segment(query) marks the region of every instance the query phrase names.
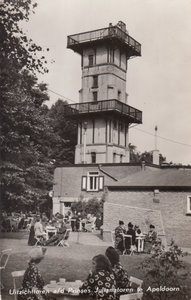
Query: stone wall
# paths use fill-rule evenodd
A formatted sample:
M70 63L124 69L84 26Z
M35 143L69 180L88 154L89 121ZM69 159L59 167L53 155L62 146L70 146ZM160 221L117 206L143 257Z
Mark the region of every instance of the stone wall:
M167 243L169 244L172 237L181 247L191 247L190 229L191 227L191 216L186 215L187 196L188 192L165 192L159 191L159 194L155 195L153 191L109 191L108 194L107 199L104 205L104 231L113 230L118 224L118 220L123 220L127 224L130 222L139 225L143 232L148 231L150 223L154 224L159 234L166 234Z

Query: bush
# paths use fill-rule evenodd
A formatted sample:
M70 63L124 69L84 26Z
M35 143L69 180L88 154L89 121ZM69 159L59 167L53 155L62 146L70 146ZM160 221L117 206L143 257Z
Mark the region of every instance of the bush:
M145 278L143 287L144 291L144 300L183 300L190 299L189 295L188 286L189 288L188 279L188 271L187 271L184 263L180 259L183 255L182 250L172 241L170 247L166 252L163 246L159 245L154 247L152 251L152 255L148 257L141 263L141 267L145 274L144 278Z

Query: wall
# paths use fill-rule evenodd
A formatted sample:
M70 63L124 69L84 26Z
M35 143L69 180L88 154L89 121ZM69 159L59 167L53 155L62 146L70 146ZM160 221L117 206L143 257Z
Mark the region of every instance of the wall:
M106 123L106 119L98 117L94 121L94 144L93 141L93 119L86 118L87 125L86 134L86 153L85 157L86 163L92 163L91 156L91 152L96 152L96 163L114 163L113 154L114 153L116 154L116 158L115 163L125 162L129 162L128 137L128 127L125 133L125 123L123 121L123 130L118 131L118 127L120 122L116 119L117 126L115 130L114 125L114 119L109 119ZM84 128L82 128L81 143L79 145L80 139L80 123L78 126L78 144L75 151L75 164L83 163L84 157L83 152L84 154ZM120 142L118 146L118 136L120 133ZM106 125L107 123L107 142L106 139ZM126 133L126 148L125 145L125 135Z
M163 232L163 225L167 240L169 244L172 237L181 247L191 247L190 229L191 227L191 216L186 215L187 196L188 192L172 192L174 191L165 192L161 191L156 197L159 203L153 203L154 194L153 191L109 191L107 200L104 207L104 230L113 230L117 225L119 219L123 219L126 224L131 221L134 224L140 225L144 231L148 229L149 223L153 223L160 234Z

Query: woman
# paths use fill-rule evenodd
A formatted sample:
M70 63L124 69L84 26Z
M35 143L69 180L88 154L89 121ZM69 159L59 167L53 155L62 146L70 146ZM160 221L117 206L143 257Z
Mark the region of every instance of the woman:
M21 290L19 291L18 300L42 300L46 299L45 293L44 289L43 291L44 282L40 273L37 266L42 260L46 251L46 248L36 247L31 250L29 254L30 259L29 261L29 265L26 271L25 272L24 276Z
M117 292L116 299L119 299L120 295L124 294L128 294L128 293L130 286L129 278L127 272L122 266L119 261L119 255L117 251L112 247L108 247L105 254L106 256L109 260L111 264L113 273L114 273L116 281L116 290Z
M145 253L146 251L149 255L152 251L152 249L155 244L157 240L157 232L155 230L155 226L151 224L150 227L150 229L145 239Z
M92 270L89 275L86 281L85 281L80 289L80 293L84 295L87 295L97 300L111 300L116 299L116 284L115 277L112 271L110 262L109 262L108 258L103 255L96 255L92 260Z
M30 231L29 234L28 245L31 246L35 245L36 241L35 237L34 224L36 223L36 219L34 218L31 223Z
M115 247L120 254L123 253L124 249L123 240L123 234L126 234L125 225L124 227L124 222L120 220L119 221L119 227L118 225L115 229Z

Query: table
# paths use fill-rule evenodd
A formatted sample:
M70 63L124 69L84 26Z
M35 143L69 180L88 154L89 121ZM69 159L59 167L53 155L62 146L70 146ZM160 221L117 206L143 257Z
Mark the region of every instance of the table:
M137 248L137 252L144 252L144 241L145 237L143 236L137 236L136 239L138 242Z
M74 282L67 282L67 281L63 283L61 282L57 282L53 284L46 284L48 285L44 286L44 289L47 293L49 299L54 300L82 300L86 299L88 300L90 298L79 294L79 289L82 285L82 281L78 280Z

